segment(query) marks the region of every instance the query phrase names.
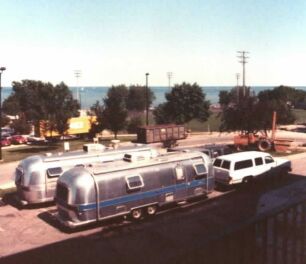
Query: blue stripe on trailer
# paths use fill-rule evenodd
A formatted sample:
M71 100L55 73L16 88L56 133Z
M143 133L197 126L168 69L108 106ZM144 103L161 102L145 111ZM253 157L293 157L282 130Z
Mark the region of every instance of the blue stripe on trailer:
M99 203L99 208L118 205L125 203L141 200L158 196L162 194L165 194L169 192L174 192L178 190L184 189L188 189L203 185L206 183L206 180L200 179L202 180L195 180L191 182L174 185L150 191L134 194L132 194L124 196L109 200L103 201ZM79 205L78 207L79 211L86 211L96 209L96 203L92 203L94 204L83 205Z

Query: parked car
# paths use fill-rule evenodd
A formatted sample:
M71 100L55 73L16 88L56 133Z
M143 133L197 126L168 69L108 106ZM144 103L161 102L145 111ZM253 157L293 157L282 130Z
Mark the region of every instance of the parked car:
M10 146L11 145L11 141L9 137L2 137L1 140L1 146Z
M246 151L217 157L213 163L215 175L215 179L216 183L223 185L230 185L240 183L247 183L251 181L256 178L263 178L263 179L272 175L283 175L288 173L291 169L291 161L283 158L273 157L268 153L255 151Z
M27 143L27 139L21 135L15 135L11 136L11 143L14 144L25 144Z
M167 151L168 152L185 151L183 152L194 151L199 151L207 155L213 160L217 157L219 156L233 153L233 149L231 149L228 145L222 144L208 144L210 145L195 146L193 147L183 146L171 148L168 148Z
M38 144L46 142L46 139L42 137L29 136L27 139L27 144Z

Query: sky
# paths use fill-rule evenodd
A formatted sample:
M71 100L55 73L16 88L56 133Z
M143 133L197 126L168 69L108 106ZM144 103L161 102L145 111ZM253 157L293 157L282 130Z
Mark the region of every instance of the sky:
M171 83L189 82L204 85L236 85L236 72L242 74L242 67L237 56L237 51L249 51L246 67L246 85L275 85L306 86L306 0L300 0L167 0L6 0L0 0L0 65L7 68L2 75L2 86L11 86L12 82L27 79L39 80L56 84L62 81L69 86L106 86L122 84L145 84L145 74L149 72L148 81L150 86L168 86L167 72L173 72ZM75 70L81 70L81 76L77 79L74 74Z

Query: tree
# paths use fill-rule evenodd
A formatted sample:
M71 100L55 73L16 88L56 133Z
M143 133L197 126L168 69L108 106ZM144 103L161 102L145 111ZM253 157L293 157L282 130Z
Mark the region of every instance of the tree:
M236 87L231 90L232 91L219 93L219 101L222 106L221 121L220 131L235 131L239 130L244 133L255 133L259 130L262 130L266 132L272 127L272 117L273 111L277 111L277 124L286 124L294 121L294 117L291 111L290 106L288 103L288 98L285 92L277 88L260 92L257 97L249 87L244 88L240 87Z
M39 134L39 125L41 120L45 120L51 130L58 130L61 135L67 130L67 119L77 114L77 110L79 109L79 105L77 101L72 98L72 93L64 83L54 86L50 83L44 83L40 81L28 80L24 80L21 82L13 82L13 92L3 103L3 110L8 114L23 116L26 121L31 121L35 125L36 133Z
M128 123L127 130L130 133L135 133L137 132L137 128L143 125L143 120L140 116L136 116L131 118L130 119Z
M119 131L124 129L126 126L127 122L126 122L128 114L127 110L126 105L128 94L128 88L124 85L120 85L118 86L112 86L108 91L107 96L104 100L104 108L102 116L102 120L103 120L105 124L105 128L110 129L114 134L116 139Z
M199 85L195 83L193 85L184 82L179 85L175 85L171 91L165 95L167 101L163 104L157 107L157 108L154 112L155 119L157 123L164 123L173 122L177 124L183 124L188 122L193 119L197 119L201 121L206 121L210 115L209 108L210 103L205 99L205 95Z
M170 106L166 103L161 103L163 104L159 104L154 110L153 113L155 120L156 123L159 124L165 124L172 123L173 121L171 116L166 114L166 113L170 111L169 109L168 111L168 106Z
M4 114L2 112L2 126L5 126L9 124L10 122L10 118Z
M239 97L235 96L237 93L237 88L233 88L228 94L230 99L225 105L225 103L221 104L222 108L221 119L220 131L235 131L239 130L244 133L251 133L258 129L259 123L258 125L257 104L258 100L256 96L250 92L250 88L245 88L243 93L239 93Z
M105 128L105 123L103 119L103 116L104 106L101 105L99 101L95 101L97 102L91 107L91 110L96 117L96 121L91 124L91 128L89 132L89 136L92 138L98 133L102 132Z
M10 125L10 128L14 129L15 133L20 134L29 134L31 132L32 128L30 124L26 120L24 116L20 116L19 119L14 120Z
M146 95L148 96L148 107L152 105L152 103L155 99L155 95L154 94L150 88L148 88L148 94L146 94L146 87L145 86L135 85L131 85L129 88L127 100L126 105L128 110L131 111L139 111L137 112L144 111L146 108Z
M49 110L48 117L48 123L51 131L57 131L61 135L65 134L69 127L68 123L68 119L74 116L78 115L79 103L75 100L73 98L72 94L66 85L62 82L54 87L52 90L51 97L46 106Z
M292 106L291 107L291 102L288 96L282 91L281 92L278 87L272 90L268 90L262 91L258 94L258 100L259 98L257 110L259 117L261 115L262 129L269 130L272 126L272 117L273 111L277 111L277 124L289 124L294 122L295 118L291 110Z

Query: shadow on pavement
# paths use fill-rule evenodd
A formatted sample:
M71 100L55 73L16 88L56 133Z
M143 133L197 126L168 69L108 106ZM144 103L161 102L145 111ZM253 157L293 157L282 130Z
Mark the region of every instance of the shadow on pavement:
M268 191L280 188L301 180L306 180L303 176L290 174L280 181L272 178L270 183L255 182L251 185L240 187L237 191L221 197L186 208L178 208L158 215L151 219L138 222L123 221L119 218L80 228L74 232L80 232L79 236L72 238L67 235L68 239L12 255L0 258L0 263L41 263L136 263L146 264L157 263L206 263L201 259L197 259L195 254L211 235L222 234L226 228L244 222L253 217L256 213L258 202L262 194ZM39 218L56 228L62 229L54 216L55 211L51 210L40 214ZM88 235L80 233L92 228L98 228L93 234Z

